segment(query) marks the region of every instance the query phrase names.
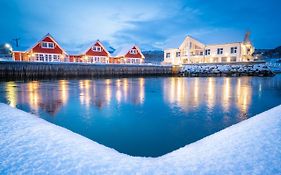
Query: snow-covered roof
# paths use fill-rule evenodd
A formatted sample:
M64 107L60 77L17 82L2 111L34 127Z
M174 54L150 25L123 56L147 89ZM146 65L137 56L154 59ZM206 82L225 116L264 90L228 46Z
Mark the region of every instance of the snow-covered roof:
M115 50L108 42L104 42L97 40L89 42L79 45L76 49L70 50L69 50L66 52L70 55L80 55L84 54L97 42L99 42L106 50L106 51L110 53L110 54L114 52Z
M218 132L210 136L160 157L155 158L135 157L120 153L112 149L99 144L71 131L53 124L33 115L8 106L4 104L0 104L0 109L1 113L0 118L0 170L1 174L82 174L120 174L223 174L281 174L281 139L280 137L281 129L280 125L281 121L281 105L275 108Z
M123 46L116 49L111 55L111 56L115 57L124 56L133 48L135 47L139 52L144 59L144 56L141 51L139 47L136 45L130 44L132 45L126 44L128 45L123 45Z
M111 55L111 56L115 57L119 56L123 56L127 54L134 46L135 45L123 45L123 46L116 49Z

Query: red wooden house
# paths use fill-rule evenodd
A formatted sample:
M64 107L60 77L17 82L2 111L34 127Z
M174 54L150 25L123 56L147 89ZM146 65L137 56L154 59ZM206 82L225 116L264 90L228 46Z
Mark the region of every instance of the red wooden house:
M68 61L68 56L66 52L64 50L54 39L50 34L47 34L38 42L35 45L29 49L25 51L14 51L13 54L15 60L18 61L26 61L45 62L63 62Z
M86 50L84 53L76 55L71 55L69 56L70 60L70 62L76 62L93 63L109 63L109 60L110 54L107 50L99 40L98 39L95 43L88 48Z
M110 59L110 63L114 63L129 64L140 64L144 63L144 60L145 58L138 46L134 45L134 46L125 47L118 49L115 51Z

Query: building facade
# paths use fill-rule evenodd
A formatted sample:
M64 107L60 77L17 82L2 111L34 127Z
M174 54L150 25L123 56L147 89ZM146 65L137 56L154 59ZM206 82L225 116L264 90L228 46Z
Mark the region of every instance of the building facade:
M138 46L134 45L135 46L129 46L118 49L113 53L110 59L110 63L131 64L140 64L144 63L144 60L145 58Z
M92 63L101 63L105 64L110 62L109 61L110 54L107 50L99 40L98 39L95 43L88 48L87 49L84 53L75 55L69 55L69 58L70 62L75 62Z
M68 60L68 56L66 52L64 50L54 39L50 34L48 34L45 36L33 46L29 49L25 51L14 51L13 54L15 61L23 61L42 62L67 62Z
M127 48L123 48L116 50L111 54L103 44L98 40L95 42L83 52L72 54L68 54L55 40L50 34L46 34L40 41L38 41L35 45L29 49L21 51L13 51L12 53L14 61L19 61L42 62L69 62L92 63L99 63L106 64L110 63L115 64L140 64L144 62L144 56L141 51L139 47L135 45Z
M252 44L249 39L249 33L247 33L243 42L239 42L220 44L213 44L207 45L197 40L190 36L187 36L183 42L178 48L174 49L166 49L164 52L164 63L176 65L185 64L211 63L237 62L242 62L253 61L254 48Z

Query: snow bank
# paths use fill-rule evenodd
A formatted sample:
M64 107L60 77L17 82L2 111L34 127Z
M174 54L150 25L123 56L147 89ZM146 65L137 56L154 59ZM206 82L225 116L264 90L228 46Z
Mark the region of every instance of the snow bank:
M35 116L19 110L10 107L4 104L0 104L0 174L109 174L281 174L281 106L275 108L219 132L173 152L157 158L149 158L133 157L123 154L92 141L86 138L61 127L49 123Z
M180 71L180 73L184 75L185 76L208 76L212 75L219 76L246 76L244 75L253 76L270 76L274 74L272 72L266 64L217 64L219 65L211 64L206 64L200 65L196 64L198 65L183 65Z

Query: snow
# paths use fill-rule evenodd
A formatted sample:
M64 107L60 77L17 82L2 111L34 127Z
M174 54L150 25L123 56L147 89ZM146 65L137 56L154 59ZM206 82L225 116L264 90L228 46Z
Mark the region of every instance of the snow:
M272 73L271 69L265 64L229 64L231 65L223 64L197 64L193 65L183 65L182 69L181 67L181 72L196 73L206 73L210 74L225 73L258 73L256 74L265 73Z
M225 129L210 136L160 157L156 158L132 157L113 150L72 132L66 129L52 124L31 114L10 107L4 104L0 104L0 169L0 174L281 174L281 106L276 107L268 111Z

